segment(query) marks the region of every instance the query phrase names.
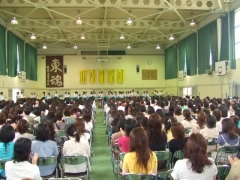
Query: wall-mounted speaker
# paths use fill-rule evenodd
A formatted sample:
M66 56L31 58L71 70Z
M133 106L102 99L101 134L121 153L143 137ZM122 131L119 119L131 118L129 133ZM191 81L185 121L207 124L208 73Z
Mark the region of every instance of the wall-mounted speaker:
M67 74L67 65L64 65L64 74Z
M136 73L139 73L140 70L139 65L136 65Z

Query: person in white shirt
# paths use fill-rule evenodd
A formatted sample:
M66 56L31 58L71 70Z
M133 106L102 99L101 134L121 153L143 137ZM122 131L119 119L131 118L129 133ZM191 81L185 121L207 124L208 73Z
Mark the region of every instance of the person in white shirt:
M47 98L47 99L51 99L51 96L49 92Z
M79 97L78 92L76 90L73 96L73 97L78 99Z
M66 92L65 91L64 98L69 98L69 94Z
M196 124L196 120L192 119L190 110L189 109L185 109L183 112L183 115L185 119L182 121L181 122L183 125L185 129L190 129L188 130L192 129L193 124Z
M20 138L15 142L14 147L14 156L12 161L10 161L6 162L5 166L6 178L10 180L11 179L26 179L41 180L40 173L38 166L37 165L38 155L36 152L32 158L32 163L28 162L31 155L31 145L32 143L30 139L24 138Z
M208 180L212 180L216 179L216 174L217 176L218 171L213 159L207 157L207 143L205 139L202 135L198 133L199 134L192 134L188 139L184 149L184 159L178 160L175 165L172 173L171 174L174 180L182 179L197 180L204 179Z
M3 92L0 92L0 101L4 100L4 97Z
M34 94L33 92L33 98L36 98L37 97L35 92Z
M20 95L19 94L20 98L24 98L24 95L22 91Z
M57 90L54 95L54 97L57 97L58 99L59 96L57 92Z

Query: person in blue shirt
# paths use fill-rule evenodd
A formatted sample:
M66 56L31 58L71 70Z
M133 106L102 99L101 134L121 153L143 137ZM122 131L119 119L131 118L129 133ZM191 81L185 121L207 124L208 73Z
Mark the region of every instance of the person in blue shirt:
M13 141L15 137L15 133L14 128L10 125L6 124L1 128L0 133L0 159L5 160L11 160L13 158L14 148L14 143ZM6 178L4 169L0 169L0 177Z

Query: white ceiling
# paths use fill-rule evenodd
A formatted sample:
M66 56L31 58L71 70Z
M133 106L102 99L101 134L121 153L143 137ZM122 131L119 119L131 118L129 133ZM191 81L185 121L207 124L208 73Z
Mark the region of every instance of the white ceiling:
M69 49L76 43L81 50L125 50L128 44L131 44L132 49L155 49L157 44L164 48L169 42L169 38L172 33L177 40L182 34L196 29L201 22L204 21L214 14L221 16L234 6L239 5L240 0L235 0L235 2L225 3L221 0L0 0L0 16L5 22L5 26L9 29L14 29L20 32L26 41L32 41L36 46L42 52L41 48L44 43L48 46L48 51L52 50ZM10 22L14 15L20 24L13 26ZM189 24L192 19L197 22L197 27L190 27ZM79 16L83 22L80 26L74 23ZM125 23L129 17L133 20L133 24L129 26ZM28 40L33 32L37 36L37 40ZM119 35L124 34L125 39L120 41ZM85 40L79 39L83 33L86 38Z

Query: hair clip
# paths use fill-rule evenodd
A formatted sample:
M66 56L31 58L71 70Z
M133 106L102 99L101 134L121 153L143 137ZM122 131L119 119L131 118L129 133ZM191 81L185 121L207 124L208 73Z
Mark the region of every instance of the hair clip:
M75 136L77 134L76 130L73 134Z

